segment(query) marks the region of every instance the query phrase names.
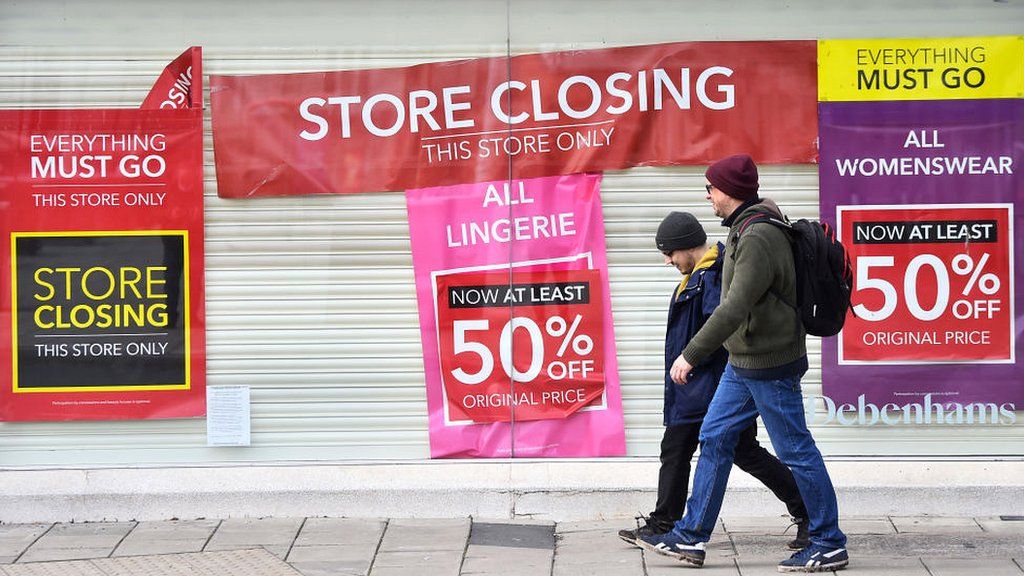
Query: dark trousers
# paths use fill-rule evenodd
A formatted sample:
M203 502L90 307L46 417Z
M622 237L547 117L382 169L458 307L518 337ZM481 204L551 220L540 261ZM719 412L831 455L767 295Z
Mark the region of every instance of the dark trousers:
M661 445L660 467L656 508L650 515L651 521L662 530L671 530L674 523L682 518L688 495L688 487L692 458L697 448L702 421L666 428ZM735 452L734 464L760 481L785 505L791 517L808 519L806 509L791 470L759 444L757 438L757 420L741 433Z

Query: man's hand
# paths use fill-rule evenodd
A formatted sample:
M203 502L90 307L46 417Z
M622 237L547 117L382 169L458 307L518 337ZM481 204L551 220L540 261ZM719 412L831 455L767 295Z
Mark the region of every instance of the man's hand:
M681 354L674 362L670 370L670 376L673 382L680 385L686 385L690 373L693 369L693 366L689 364Z

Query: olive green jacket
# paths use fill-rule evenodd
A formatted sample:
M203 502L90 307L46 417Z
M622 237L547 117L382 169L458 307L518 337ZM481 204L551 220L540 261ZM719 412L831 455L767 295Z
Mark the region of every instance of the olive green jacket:
M724 260L721 304L681 353L690 365L696 365L722 345L729 351L729 364L744 369L767 369L782 366L795 361L806 355L806 333L796 311L796 278L791 242L784 231L768 223L752 224L744 230L742 237L738 239L738 231L746 220L758 213L766 213L778 219L784 219L776 203L766 198L761 203L748 207L733 220L728 235Z

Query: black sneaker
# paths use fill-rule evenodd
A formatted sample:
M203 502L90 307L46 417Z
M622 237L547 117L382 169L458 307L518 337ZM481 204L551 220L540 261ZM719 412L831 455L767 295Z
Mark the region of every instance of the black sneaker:
M817 545L813 545L793 554L790 558L779 563L778 571L783 573L800 572L823 572L840 570L847 567L849 563L849 557L845 548L829 548Z
M809 534L809 520L805 518L791 518L792 522L791 526L795 525L797 528L797 533L795 538L787 543L787 547L792 550L802 550L810 545Z
M660 529L649 517L637 517L638 527L633 530L620 530L617 535L625 542L636 547L640 547L638 539L642 537L662 534L668 531ZM644 520L644 525L639 525L640 519Z
M642 537L636 542L643 549L674 558L688 565L698 567L703 566L706 554L705 542L688 543L677 532L671 531L666 533Z

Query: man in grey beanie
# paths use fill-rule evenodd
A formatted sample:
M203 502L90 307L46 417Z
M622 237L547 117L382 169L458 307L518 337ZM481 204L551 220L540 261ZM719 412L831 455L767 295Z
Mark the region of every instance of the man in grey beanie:
M687 498L691 459L696 451L701 424L726 365L727 352L721 347L702 363L694 368L687 387L678 386L671 380L670 369L675 360L719 304L724 248L720 242L709 246L704 228L693 214L673 211L661 222L656 235L656 246L663 253L665 264L673 266L684 276L670 298L665 344L664 401L664 434L661 445L657 500L654 510L636 530L619 530L620 539L637 546L639 537L669 532L682 516ZM736 449L735 464L762 482L784 503L798 527L797 538L788 544L792 550L807 546L807 512L792 474L779 460L758 444L756 421L741 432Z

